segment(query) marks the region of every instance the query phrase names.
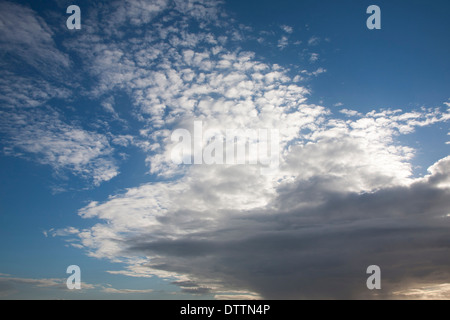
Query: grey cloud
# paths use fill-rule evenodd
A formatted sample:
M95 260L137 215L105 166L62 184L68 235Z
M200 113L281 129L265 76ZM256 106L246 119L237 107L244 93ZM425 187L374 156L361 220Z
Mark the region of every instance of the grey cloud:
M2 297L10 295L16 292L16 290L13 285L10 281L5 281L4 279L0 279L0 297Z
M200 287L198 288L183 288L182 287L181 292L186 293L194 294L198 295L202 295L209 294L213 291L209 288Z
M7 299L12 298L17 299L18 296L20 299L28 296L28 294L35 291L39 292L43 288L47 288L51 290L55 290L54 293L58 295L63 291L71 292L67 287L65 278L25 278L9 276L0 276L0 297ZM81 292L92 289L96 288L98 286L83 282ZM34 297L40 297L38 292Z
M194 287L198 287L198 284L193 281L174 281L170 283L181 287L187 287L191 288Z
M55 34L46 21L30 8L22 5L2 0L0 4L0 44L1 50L0 71L2 75L0 82L0 107L14 108L33 107L41 106L53 98L69 98L71 94L70 86L74 86L73 75L69 80L71 61L68 54L64 53L57 45L54 40ZM16 74L19 69L21 74Z
M128 252L139 252L155 257L149 266L154 269L176 272L187 275L197 283L208 283L220 280L221 285L229 289L243 289L253 291L268 299L331 298L395 298L394 292L422 283L445 283L450 275L450 241L448 237L450 222L447 216L450 205L450 190L436 187L433 176L425 181L417 182L408 187L395 187L365 194L355 194L329 193L321 205L284 211L255 212L244 217L224 218L220 220L221 227L216 230L180 237L176 240L165 240L153 239L148 235L127 241ZM366 289L366 267L374 264L381 266L383 290L375 293ZM298 187L282 192L276 202L285 202L287 198L299 198ZM448 165L446 161L441 167Z

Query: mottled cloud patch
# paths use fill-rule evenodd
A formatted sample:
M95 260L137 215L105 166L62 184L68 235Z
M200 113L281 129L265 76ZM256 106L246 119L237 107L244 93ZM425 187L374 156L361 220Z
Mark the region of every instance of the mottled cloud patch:
M4 142L6 146L2 150L11 156L26 157L34 155L39 163L50 166L57 172L70 172L78 176L91 180L94 185L98 185L115 177L118 173L118 168L112 156L114 150L111 146L107 137L101 134L83 129L64 122L56 111L47 108L47 112L38 111L20 112L0 111L1 119L1 132L7 134L10 138Z

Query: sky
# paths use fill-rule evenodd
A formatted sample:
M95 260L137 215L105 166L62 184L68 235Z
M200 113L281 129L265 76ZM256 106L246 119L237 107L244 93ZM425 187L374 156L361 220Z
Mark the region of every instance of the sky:
M450 34L450 3L446 0L423 1L239 0L0 1L0 299L450 299ZM274 161L266 163L248 147L242 159L236 154L235 162L207 162L204 151L221 140L228 130L274 133L257 138L258 151L266 143ZM81 290L69 290L66 285L68 265L81 267ZM380 266L382 290L367 289L367 268L372 265ZM367 29L368 7L375 4L381 9L381 29ZM81 29L67 28L68 6L77 5L81 11ZM175 132L190 133L192 153L179 153L181 140L173 138ZM210 157L224 160L226 151L216 147ZM205 132L215 133L211 139L195 132L199 122ZM200 163L195 163L196 146L200 148Z

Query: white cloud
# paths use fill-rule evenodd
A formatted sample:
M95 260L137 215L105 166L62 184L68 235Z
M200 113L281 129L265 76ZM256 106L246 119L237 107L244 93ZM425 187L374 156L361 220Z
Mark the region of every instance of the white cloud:
M289 34L292 34L293 32L293 27L287 25L283 25L279 27L285 32Z
M444 283L442 284L431 284L425 285L421 287L414 287L395 292L394 291L394 296L400 299L415 300L448 300L450 297L450 283Z
M102 291L106 293L119 294L144 294L153 292L155 290L149 289L144 289L140 290L136 289L117 289L109 287L107 287L102 289Z
M347 116L352 117L357 116L361 116L361 115L358 111L354 110L346 109L342 109L340 110L339 111L339 112ZM341 104L339 104L339 103L334 106L338 106L336 107L341 106L343 105Z
M29 112L8 112L0 111L1 117L1 130L10 137L5 143L10 147L8 153L15 156L25 156L33 154L39 163L52 166L58 172L68 170L79 176L92 180L94 185L98 185L102 182L110 180L118 174L118 169L112 157L113 150L110 145L108 139L102 134L87 131L63 122L58 114L50 109L45 113L41 111Z
M327 72L327 70L321 67L311 73L312 75L316 76L321 74Z
M8 108L24 108L41 106L53 98L66 99L70 97L70 91L64 87L58 87L45 80L41 79L26 78L26 77L15 75L8 71L4 71L0 80L0 106Z
M308 41L308 45L311 46L315 46L319 44L321 40L320 38L316 36L312 36Z
M317 62L319 59L319 54L315 53L311 53L309 60L312 63Z
M217 300L259 300L263 299L259 296L254 294L248 294L244 293L242 294L217 294L213 297Z
M286 36L282 36L282 37L278 42L278 48L282 50L286 48L288 45L289 44L288 39Z
M70 65L70 61L67 55L58 50L53 39L54 33L42 18L38 16L34 11L27 7L9 2L5 1L0 3L0 44L3 50L26 62L37 70L41 69L41 65L51 65L53 68L46 68L47 75L61 68L66 68Z
M116 274L144 277L156 276L172 279L185 275L220 295L219 291L233 287L235 279L229 274L212 275L205 271L204 276L191 270L187 273L180 271L187 267L177 257L187 254L196 257L210 250L214 251L240 235L251 234L275 229L277 235L283 237L283 232L267 220L276 212L305 211L321 212L328 219L358 221L357 215L362 204L365 194L373 194L375 204L381 201L380 208L368 206L375 212L403 212L404 201L384 203L384 190L391 188L398 190L400 199L411 196L409 189L417 182L410 178L412 168L408 162L412 149L391 145L397 129L412 119L419 126L429 113L422 114L418 117L405 116L397 112L386 111L378 113L373 112L349 122L341 120L331 119L303 138L306 142L289 148L280 175L273 179L256 175L252 167L193 167L184 178L176 182L150 184L128 190L125 194L115 196L103 203L94 202L79 211L82 218L97 218L106 222L80 232L80 244L91 252L92 256L130 263L128 270L109 272ZM440 176L447 177L446 159L429 169L432 175L422 182L423 187L429 184L445 187ZM347 215L333 215L334 210L340 210L330 197L336 201L341 197L353 199L356 203L341 201ZM436 205L436 216L446 206L437 200ZM134 254L142 256L143 252L148 254L147 259L136 261ZM211 249L202 241L219 241ZM217 277L226 279L231 284L217 283ZM435 201L432 196L419 201ZM178 244L184 248L184 253L178 250ZM203 261L204 267L208 268L208 261ZM175 266L171 268L160 267L165 265ZM235 257L225 256L232 261ZM237 288L254 289L243 287L238 285ZM389 195L395 191L386 191Z
M300 176L291 182L287 181L277 187L275 195L266 199L270 202L242 210L246 196L228 202L236 204L234 208L210 197L238 194L249 188L236 189L240 185L231 183L227 188L218 182L221 192L214 188L209 194L211 183L192 183L175 196L172 191L179 183L167 186L163 183L130 190L122 196L113 198L102 204L92 203L79 213L86 218L99 218L106 221L80 233L81 243L97 257L114 258L122 256L122 261L131 264L127 270L109 273L145 277L156 275L169 280L184 276L219 296L224 290L245 289L258 292L265 298L299 296L327 292L332 296L349 295L352 281L341 283L339 290L317 280L328 273L318 256L327 257L324 264L336 266L336 254L344 245L347 251L343 257L348 263L366 259L363 248L372 253L371 258L384 265L388 265L391 258L410 266L421 261L418 257L428 255L430 260L435 251L427 248L435 246L439 257L439 244L432 242L427 235L440 236L448 232L445 222L434 220L448 211L450 189L443 189L441 182L450 175L447 158L435 166L430 177L411 182L406 186L380 181L381 173L369 169L358 174L358 170L348 168L357 177L339 176L339 166L327 170L324 176L316 172L310 179ZM370 187L380 184L383 188L367 193L353 189L354 183L350 181L345 189L345 180L349 178L366 178L367 174L376 180L368 181ZM383 280L388 292L398 292L397 280L387 276ZM342 267L333 269L339 276L352 278L355 270ZM345 163L342 157L328 152L331 163ZM413 233L421 247L403 240ZM396 244L397 250L393 252L384 250L384 243ZM433 270L445 271L446 261L433 266ZM316 265L317 272L302 273L308 265ZM295 288L286 286L287 281L303 284ZM399 253L411 250L411 244L415 249L405 257ZM272 283L273 271L281 279ZM184 197L189 198L190 207L186 209ZM428 281L436 281L431 274L427 274ZM223 265L223 269L215 270L214 265ZM263 272L264 278L251 276ZM129 216L119 216L125 212L131 212ZM313 253L315 259L305 259ZM347 155L351 159L356 153ZM262 191L253 189L258 195ZM399 232L405 236L396 237ZM237 175L228 175L237 179Z
M62 288L66 287L64 279L35 279L27 278L7 277L1 277L0 281L5 282L11 282L19 284L28 284L33 285L39 287L57 287Z
M47 288L59 290L67 290L66 279L48 278L42 278L38 279L34 278L29 278L15 277L8 275L0 274L0 296L7 297L13 294L22 292L29 291L34 288ZM93 289L97 286L91 284L82 282L81 285L81 291L78 292L85 292L83 291Z
M79 230L73 227L67 227L69 228L59 229L57 230L51 229L43 234L47 236L49 232L53 237L58 236L67 236L74 235L79 233Z
M104 109L104 110L112 115L114 119L119 120L120 118L118 114L115 110L114 108L115 100L114 102L114 97L111 96L103 101L101 104L101 105Z

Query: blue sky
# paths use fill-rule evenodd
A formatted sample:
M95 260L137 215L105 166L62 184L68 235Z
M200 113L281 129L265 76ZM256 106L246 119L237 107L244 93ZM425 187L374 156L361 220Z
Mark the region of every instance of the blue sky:
M189 299L410 298L449 297L448 213L450 186L449 130L450 108L449 1L297 1L130 0L124 1L0 1L0 197L0 299ZM192 129L193 121L202 121L205 128L223 132L228 129L275 130L280 134L280 164L273 175L262 175L259 165L176 165L170 157L175 144L170 135L176 128ZM384 288L381 292L367 291L365 269L372 264L381 265ZM83 290L73 292L65 288L66 268L74 264L81 267ZM81 30L66 29L66 8L74 3L81 8ZM381 8L381 30L368 30L366 8L374 3Z

